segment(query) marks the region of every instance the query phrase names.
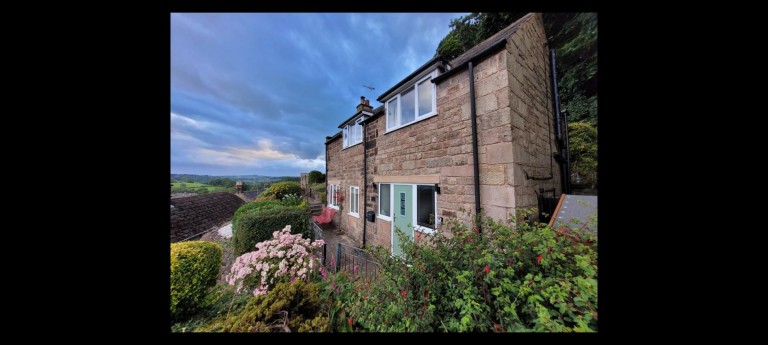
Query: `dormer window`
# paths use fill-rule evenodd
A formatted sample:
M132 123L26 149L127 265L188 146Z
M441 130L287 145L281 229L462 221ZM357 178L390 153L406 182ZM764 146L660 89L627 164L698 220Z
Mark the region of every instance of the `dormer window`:
M426 118L436 114L436 99L435 94L436 86L431 81L434 73L431 74L418 81L414 85L398 94L386 102L387 131L391 131Z
M343 143L345 148L355 145L362 142L363 136L363 132L361 122L367 118L367 116L362 116L355 121L344 126L343 131Z

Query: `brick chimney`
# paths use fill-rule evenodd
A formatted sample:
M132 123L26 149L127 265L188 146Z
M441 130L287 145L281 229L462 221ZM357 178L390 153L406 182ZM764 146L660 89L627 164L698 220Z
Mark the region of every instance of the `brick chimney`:
M361 100L359 105L357 105L357 111L364 111L371 112L374 110L373 109L369 104L370 101L365 99L364 95L360 97Z
M236 192L238 193L242 193L243 186L243 182L241 181L237 181L236 184Z

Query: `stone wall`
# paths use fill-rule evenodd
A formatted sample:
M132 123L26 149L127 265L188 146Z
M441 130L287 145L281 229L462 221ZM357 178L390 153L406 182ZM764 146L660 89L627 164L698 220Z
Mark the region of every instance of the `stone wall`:
M175 199L171 199L171 223L170 234L171 242L177 242L212 229L221 225L226 222L231 220L236 210L245 203L244 201L232 193L221 193L215 193L205 194Z
M553 119L554 115L549 52L541 14L537 13L519 28L516 33L509 38L505 49L508 54L507 67L509 74L509 94L512 124L512 164L508 165L508 180L514 188L515 207L524 208L537 206L536 192L541 188L547 189L556 188L555 196L559 196L561 192L559 167L551 154L557 150ZM553 176L548 180L536 180L526 179L526 173L530 176L546 177Z
M340 136L328 145L329 155L329 159L327 163L328 171L328 180L327 185L340 184L340 193L344 196L343 207L338 211L334 217L333 222L337 229L341 229L345 231L347 235L356 241L358 246L362 246L362 218L364 217L363 204L363 143L358 144L347 148L342 148L343 142L343 138ZM358 207L360 216L356 217L349 214L350 208L350 186L355 186L359 187L359 200ZM332 197L329 191L328 198Z

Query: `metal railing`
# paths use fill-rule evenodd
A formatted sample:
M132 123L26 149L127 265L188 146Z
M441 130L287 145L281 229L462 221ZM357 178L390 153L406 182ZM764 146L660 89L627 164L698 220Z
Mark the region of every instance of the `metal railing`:
M375 258L360 248L359 248L338 243L334 246L324 245L323 252L323 263L326 268L333 273L344 271L350 274L361 276L365 278L374 280L378 279L381 267Z

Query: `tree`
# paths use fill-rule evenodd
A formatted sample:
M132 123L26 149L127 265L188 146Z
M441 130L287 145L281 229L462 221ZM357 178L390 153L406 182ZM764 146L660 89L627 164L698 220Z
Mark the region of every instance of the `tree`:
M571 156L571 163L572 171L580 176L581 182L586 185L590 185L597 182L597 163L598 159L597 142L598 131L589 122L573 122L568 124L569 132L569 149Z
M325 182L325 176L320 171L314 170L309 172L308 177L308 184L320 183Z

